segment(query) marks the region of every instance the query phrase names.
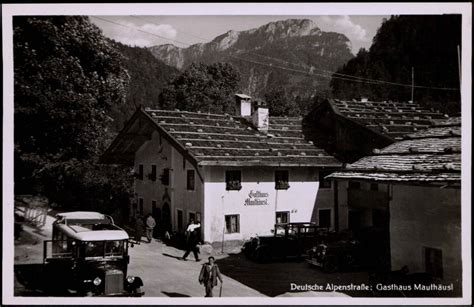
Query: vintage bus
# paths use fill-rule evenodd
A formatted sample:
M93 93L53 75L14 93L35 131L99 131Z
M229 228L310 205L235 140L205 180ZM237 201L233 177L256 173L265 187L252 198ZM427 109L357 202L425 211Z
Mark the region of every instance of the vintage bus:
M44 240L44 250L43 261L48 278L58 282L59 286L66 287L70 292L85 296L141 296L145 293L142 291L143 283L140 277L134 276L127 276L127 269L129 262L128 247L133 247L133 243L129 243L129 236L124 230L114 224L112 217L96 212L69 212L57 214L56 220L53 224L52 240Z

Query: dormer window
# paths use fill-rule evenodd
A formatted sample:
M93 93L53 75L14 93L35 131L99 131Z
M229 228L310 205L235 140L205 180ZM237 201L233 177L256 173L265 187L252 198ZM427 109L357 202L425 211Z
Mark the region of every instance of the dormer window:
M225 174L226 186L226 190L239 190L242 188L241 183L241 171L239 170L235 170L231 171L226 171Z
M289 172L286 170L278 170L276 171L275 172L275 189L280 190L286 190L290 187L289 184Z

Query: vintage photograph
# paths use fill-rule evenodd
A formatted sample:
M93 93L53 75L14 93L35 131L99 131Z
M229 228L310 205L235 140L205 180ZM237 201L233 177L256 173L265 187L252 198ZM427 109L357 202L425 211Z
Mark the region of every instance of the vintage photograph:
M186 303L190 297L199 302L239 303L238 298L264 299L267 305L288 297L312 304L371 299L380 304L426 299L453 304L470 301L471 248L470 193L470 147L471 107L470 94L471 41L465 42L471 31L471 13L443 4L426 13L391 10L320 13L297 6L251 13L245 6L216 4L208 13L180 6L154 4L124 11L121 6L64 8L49 13L48 7L20 5L4 14L4 52L11 52L11 65L4 66L6 94L4 98L3 257L12 263L3 267L3 281L12 286L8 303L35 303L67 298L62 303L121 297L116 303L165 302Z

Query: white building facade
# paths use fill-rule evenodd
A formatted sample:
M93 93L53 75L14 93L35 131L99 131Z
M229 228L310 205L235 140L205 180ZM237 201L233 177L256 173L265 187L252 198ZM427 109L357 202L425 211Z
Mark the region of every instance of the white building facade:
M271 235L276 222L311 222L334 229L334 191L329 181L323 181L323 177L342 166L337 160L308 141L302 133L301 118L268 118L268 110L257 108L253 111L260 116L250 117L176 111L150 110L138 110L104 155L103 159L110 163L134 164L135 176L134 188L136 201L132 209L132 214L143 214L152 213L157 219L160 230L182 232L190 218L200 221L203 240L211 243L246 240L255 235ZM253 123L260 119L267 121L262 123ZM243 103L248 104L248 98Z

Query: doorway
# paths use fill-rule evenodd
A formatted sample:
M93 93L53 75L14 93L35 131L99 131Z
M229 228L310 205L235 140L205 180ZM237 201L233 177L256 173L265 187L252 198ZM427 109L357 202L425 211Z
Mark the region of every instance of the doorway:
M171 219L171 212L169 204L166 201L163 205L162 211L161 216L162 214L162 220L163 230L164 232L168 231L170 234L172 230Z

